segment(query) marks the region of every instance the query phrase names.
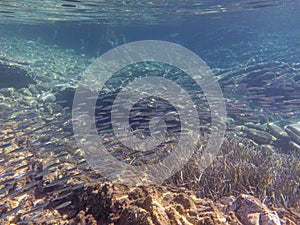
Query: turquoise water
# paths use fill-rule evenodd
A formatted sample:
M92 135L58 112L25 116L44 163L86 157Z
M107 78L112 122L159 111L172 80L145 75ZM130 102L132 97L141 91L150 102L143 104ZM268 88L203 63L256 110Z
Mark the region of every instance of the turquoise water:
M7 210L5 201L25 193L32 193L41 188L48 196L48 204L35 211L51 208L61 209L72 205L71 194L64 198L54 197L53 192L59 192L69 185L73 192L85 186L86 180L80 178L82 172L90 178L91 183L106 179L132 185L132 179L138 184L141 177L153 184L164 182L156 177L167 179L184 167L185 160L191 158L190 151L197 152L200 145L208 148L214 158L224 142L228 148L254 149L266 161L270 154L275 157L272 169L272 179L267 185L261 184L261 180L249 179L249 187L243 189L269 203L299 208L300 107L300 3L296 1L190 1L184 0L166 1L82 1L78 0L48 1L0 1L0 8L0 164L0 209L4 219L22 208L24 212L32 210L28 205L11 207ZM97 156L91 146L81 144L91 140L93 127L111 158L123 163L119 168L106 159L98 165ZM169 84L165 81L148 80L139 84L135 93L115 102L121 90L137 80L146 77L165 78L180 86L182 91L175 89L163 92ZM98 77L88 76L98 58L113 51L117 47L118 51L105 66L95 67L101 71ZM194 191L199 191L201 197L215 198L232 194L243 193L236 183L237 189L222 193L218 190L213 197L200 188L203 184L199 180ZM148 40L158 41L152 46L149 41L139 50L120 56L123 45ZM168 159L172 161L166 171L157 173L146 167ZM182 57L183 49L176 51L176 46L182 46L203 60L199 70L192 57ZM128 181L122 172L127 165L143 168ZM134 58L139 55L143 60L127 65L107 78L109 72L127 60ZM287 169L283 171L275 159L288 160ZM183 154L172 159L175 149L181 142ZM153 62L148 53L168 60L162 63ZM127 133L118 132L126 121L129 125ZM63 176L41 179L55 171ZM190 179L176 183L185 183L187 188L192 188ZM176 68L165 62L176 62L183 67ZM199 171L209 166L210 161L206 159L203 164ZM79 177L75 184L67 183L73 177ZM82 128L91 127L78 134L76 126ZM122 125L116 129L113 118ZM202 80L208 73L213 79ZM35 220L34 216L18 218ZM58 164L71 166L65 170ZM103 90L96 89L99 84L103 84ZM200 77L190 76L190 70ZM153 137L159 140L152 146ZM252 162L258 169L260 162ZM150 170L145 179L143 172ZM282 185L281 180L290 181ZM214 141L209 142L207 135ZM186 101L186 94L191 97ZM217 136L209 136L216 132Z

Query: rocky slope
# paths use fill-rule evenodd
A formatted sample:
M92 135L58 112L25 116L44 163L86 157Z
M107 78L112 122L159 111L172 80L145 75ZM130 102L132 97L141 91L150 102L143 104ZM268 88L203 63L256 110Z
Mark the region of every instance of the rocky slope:
M64 209L51 211L45 211L45 215L40 219L36 220L36 224L85 224L136 225L165 225L169 224L174 225L214 225L218 224L227 225L254 225L258 224L263 225L295 225L300 223L299 213L291 210L279 209L270 209L256 198L252 196L244 194L234 197L222 198L219 202L214 202L208 199L204 199L196 198L194 193L183 188L179 189L173 189L162 186L155 186L130 188L105 182L100 184L89 185L79 190L73 196L73 204Z

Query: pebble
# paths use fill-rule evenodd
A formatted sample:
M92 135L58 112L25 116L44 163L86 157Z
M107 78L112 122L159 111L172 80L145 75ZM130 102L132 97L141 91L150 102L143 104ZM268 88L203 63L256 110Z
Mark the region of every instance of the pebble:
M51 93L49 93L44 95L41 97L41 100L44 102L54 102L56 99L55 95Z
M35 94L39 94L39 92L35 85L31 84L30 83L28 87L31 92L31 93Z
M39 84L38 85L37 83L36 88L42 92L43 91L47 91L49 89L48 85L41 83Z
M13 88L1 88L0 91L1 92L3 96L8 97L14 96L13 95L15 91L15 89Z
M2 112L6 111L12 107L8 104L6 103L0 103L0 111Z
M20 93L26 96L32 96L32 92L27 88L23 88L19 90Z
M0 101L4 101L5 100L5 96L4 95L0 93Z

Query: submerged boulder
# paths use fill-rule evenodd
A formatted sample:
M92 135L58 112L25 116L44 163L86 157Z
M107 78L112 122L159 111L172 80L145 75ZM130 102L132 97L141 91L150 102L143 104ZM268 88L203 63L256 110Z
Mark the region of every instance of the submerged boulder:
M228 210L234 212L235 216L240 220L243 225L281 225L281 221L277 213L278 212L272 211L269 209L262 203L257 199L251 195L241 194L241 195L237 197L235 201L233 201L231 205L228 206Z
M247 135L247 137L251 139L255 142L259 144L272 144L277 139L274 136L269 133L264 131L251 128L247 128L245 127L244 131Z
M290 124L284 127L285 131L288 133L292 140L298 144L300 144L300 124L296 123L294 124Z
M14 87L12 88L18 89L26 87L30 84L35 83L34 79L23 69L20 68L16 66L12 66L4 64L3 65L0 61L0 89L5 88L9 88Z
M271 122L267 124L267 126L271 134L280 139L285 140L289 140L290 138L287 132L283 129L274 123L271 123Z

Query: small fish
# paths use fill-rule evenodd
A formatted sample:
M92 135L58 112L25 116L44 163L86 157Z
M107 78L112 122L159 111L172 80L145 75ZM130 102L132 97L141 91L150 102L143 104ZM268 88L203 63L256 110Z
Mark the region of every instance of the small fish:
M54 163L50 165L45 168L44 170L48 170L52 168L54 168L62 164L60 163Z
M97 100L98 99L98 95L94 95L96 96L90 96L85 99L89 100Z
M35 147L39 148L48 146L52 144L52 142L50 141L43 143Z
M84 160L80 160L77 164L78 165L82 165L87 164L87 162L84 158Z
M71 178L81 175L81 173L80 173L73 175L69 175L65 177L58 179L53 182L46 185L43 187L46 188L53 187L63 183Z
M6 143L8 144L4 144L0 146L0 149L4 149L12 145L11 143Z
M74 193L72 192L68 192L70 193L67 193L63 195L61 195L53 199L52 202L60 200L68 197Z
M4 218L12 214L17 212L23 208L24 206L25 205L20 205L22 206L19 206L1 215L0 214L0 218Z
M36 173L36 171L35 170L31 170L27 172L23 174L22 174L15 178L17 180L30 176Z
M43 213L39 213L21 222L16 223L19 225L20 224L27 224L41 215Z
M77 169L77 167L75 165L73 168L66 170L67 173L71 172Z
M64 187L60 189L55 189L52 191L46 193L50 196L56 193L61 193L65 191L70 191L70 187L68 186L66 187Z
M13 175L13 170L9 170L11 171L6 171L6 172L0 175L0 179L2 177L4 177L8 176Z
M28 188L24 190L21 189L17 191L18 190L13 191L13 192L8 194L8 195L13 196L21 196L26 194L27 193L31 193L35 191L35 189L33 188ZM7 196L4 197L7 198Z
M14 135L13 137L9 137L5 139L1 140L4 142L10 141L11 140L15 138Z
M4 154L0 154L0 163L3 164L8 163L10 161L11 157L9 155L2 153Z
M8 184L8 185L1 189L0 190L0 195L3 194L14 185L10 184Z
M60 135L60 138L66 138L72 136L73 136L73 132L64 132L63 135Z
M34 156L32 155L29 156L23 159L21 159L11 163L10 166L11 167L12 167L21 163L25 161L31 160L30 159Z
M67 103L67 100L59 100L61 101L56 101L57 104L62 104ZM69 106L68 108L70 108Z
M0 182L0 185L4 185L5 184L10 183L16 180L15 178L11 178L7 180L5 180Z
M70 205L72 202L73 201L69 201L65 202L56 207L55 206L55 210L61 209L66 207Z
M53 167L48 169L43 171L36 174L35 179L39 178L43 176L53 172L57 170L55 169L57 168Z
M27 148L19 148L15 149L9 152L9 154L19 153L25 151L29 149Z
M35 186L40 182L38 181L33 181L35 182L31 182L25 185L20 187L17 189L16 190L17 192L23 190L30 189Z
M23 169L30 166L30 164L26 164L24 165L23 165L15 169L15 171Z
M295 104L299 104L300 103L300 99L291 99L289 100L283 100L283 103Z
M76 7L76 5L70 4L61 4L62 7L72 7L70 8Z
M46 202L46 203L38 205L33 209L27 212L23 213L23 215L29 214L43 209L50 204L48 203L50 202Z
M85 183L86 182L82 182L82 183L76 185L70 188L73 190L73 191L81 188L84 187Z

